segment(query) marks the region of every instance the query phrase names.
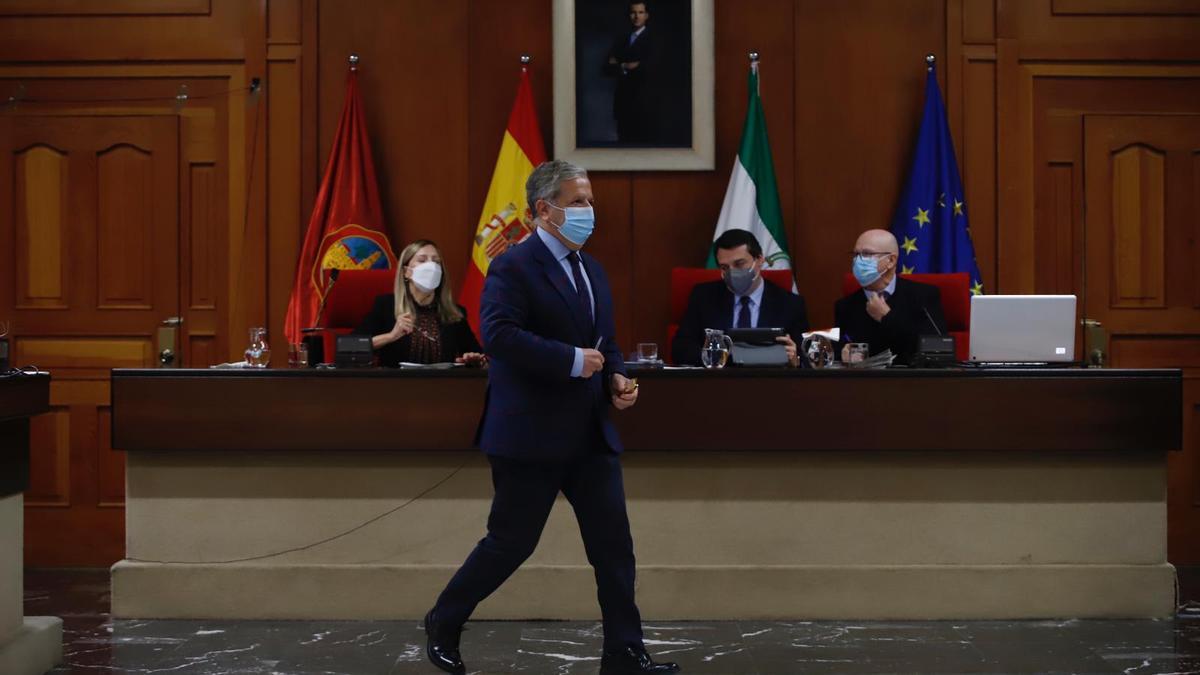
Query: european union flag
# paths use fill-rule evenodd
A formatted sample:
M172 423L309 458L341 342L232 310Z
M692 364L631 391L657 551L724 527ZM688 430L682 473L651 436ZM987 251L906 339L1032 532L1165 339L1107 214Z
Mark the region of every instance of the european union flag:
M901 274L966 272L970 274L972 295L983 293L983 286L970 235L962 185L944 106L932 62L928 68L925 105L909 180L890 229L900 243Z

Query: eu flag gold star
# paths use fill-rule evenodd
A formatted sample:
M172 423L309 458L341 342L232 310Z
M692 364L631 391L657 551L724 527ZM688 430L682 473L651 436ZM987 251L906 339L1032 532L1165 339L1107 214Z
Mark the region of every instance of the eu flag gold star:
M906 275L913 274L915 270L913 267L902 265L901 274Z
M953 205L953 213L955 216L959 216L963 215L963 210L964 202L960 201L956 199Z
M983 292L983 288L982 284L980 280L976 280L974 284L971 286L970 291L972 295L981 295Z
M905 252L906 254L910 254L918 250L915 238L904 237L904 243L900 246Z
M917 215L912 218L912 219L917 221L919 228L923 228L924 225L930 223L930 220L928 216L928 210L924 210L919 208L917 210Z

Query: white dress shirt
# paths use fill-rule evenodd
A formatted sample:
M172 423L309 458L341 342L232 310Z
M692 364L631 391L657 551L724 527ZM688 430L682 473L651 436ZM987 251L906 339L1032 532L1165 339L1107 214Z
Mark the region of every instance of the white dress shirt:
M563 269L567 279L574 290L575 286L574 274L568 257L572 251L566 247L563 243L541 227L537 227L536 233ZM593 319L595 316L595 300L592 286L581 256L580 257L580 267L591 305ZM575 346L575 355L570 373L571 377L581 377L583 364L583 349Z
M738 323L738 317L741 310L741 297L748 297L750 300L749 306L751 323L751 327L758 327L761 305L761 301L764 291L766 280L760 276L758 286L746 296L734 296L734 303L733 318L730 326L737 329Z

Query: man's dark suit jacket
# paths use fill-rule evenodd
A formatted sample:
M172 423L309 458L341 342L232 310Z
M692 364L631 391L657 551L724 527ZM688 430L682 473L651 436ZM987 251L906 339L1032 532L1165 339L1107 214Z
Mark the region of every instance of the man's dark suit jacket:
M608 58L616 59L616 64L605 63L604 73L617 79L614 95L613 110L618 129L618 141L623 142L650 142L655 140L658 130L657 109L653 79L658 63L656 36L650 26L646 27L632 45L628 43L632 30L617 37L609 50ZM622 73L620 63L638 62L638 67Z
M706 328L728 330L733 326L735 297L722 280L695 285L691 292L685 312L671 346L673 363L680 365L701 365L700 350ZM764 288L757 326L784 328L799 348L803 335L809 328L804 297L789 292L763 279Z
M898 278L893 295L887 301L891 311L878 323L866 311L867 296L861 289L835 302L835 325L841 328L841 342L836 346L839 359L842 345L852 342L867 342L872 356L889 348L897 357L896 363L908 363L917 350L919 335L934 335L947 333L938 287Z
M623 449L616 430L608 417L611 375L625 372L622 352L615 342L615 325L610 284L599 261L584 252L580 254L594 294L595 320L592 330L584 328L589 320L564 269L536 233L491 261L482 294L480 316L482 345L489 358L487 394L475 443L488 454L521 460L566 460L601 447L619 453ZM586 379L570 377L576 347L591 349L602 336L603 370Z

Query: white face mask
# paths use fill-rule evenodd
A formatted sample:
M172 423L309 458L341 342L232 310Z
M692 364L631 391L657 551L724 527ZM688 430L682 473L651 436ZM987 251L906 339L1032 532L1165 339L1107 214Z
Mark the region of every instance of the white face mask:
M432 292L439 287L442 277L442 268L440 264L432 261L427 261L412 268L411 278L415 285L426 292Z

